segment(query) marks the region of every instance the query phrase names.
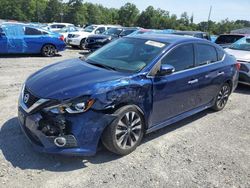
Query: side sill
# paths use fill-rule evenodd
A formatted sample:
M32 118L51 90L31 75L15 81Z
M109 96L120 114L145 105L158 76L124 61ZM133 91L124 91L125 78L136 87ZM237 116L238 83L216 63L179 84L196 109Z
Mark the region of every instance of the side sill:
M167 120L154 126L150 128L146 131L146 134L150 133L167 126L177 122L191 116L207 109L211 107L212 107L212 103L209 103L209 104L201 106L201 107L196 108L192 110L181 114Z

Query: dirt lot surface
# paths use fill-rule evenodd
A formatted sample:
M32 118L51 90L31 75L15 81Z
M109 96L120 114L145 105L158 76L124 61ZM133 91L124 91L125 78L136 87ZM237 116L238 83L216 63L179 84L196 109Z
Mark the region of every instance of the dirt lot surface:
M229 102L223 111L216 113L208 110L146 136L140 146L130 155L123 157L119 157L103 149L93 157L67 157L43 154L35 152L19 128L17 117L17 101L21 85L31 73L49 64L62 60L80 56L78 50L67 50L57 57L51 58L44 58L37 56L19 56L0 57L0 175L0 187L18 187L22 188L37 187L62 187L66 188L73 187L175 187L250 187L250 87L240 86L232 95Z

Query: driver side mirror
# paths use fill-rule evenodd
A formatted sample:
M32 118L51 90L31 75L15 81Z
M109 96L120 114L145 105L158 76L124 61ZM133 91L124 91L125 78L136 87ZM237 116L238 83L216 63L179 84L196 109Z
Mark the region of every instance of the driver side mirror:
M173 73L174 73L175 69L172 65L164 64L162 64L159 71L158 70L157 76L162 76L169 75Z

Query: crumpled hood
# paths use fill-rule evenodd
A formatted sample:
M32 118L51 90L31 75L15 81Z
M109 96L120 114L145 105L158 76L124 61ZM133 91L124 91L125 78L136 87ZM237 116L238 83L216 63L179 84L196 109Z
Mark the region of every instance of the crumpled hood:
M26 82L26 87L35 95L41 98L48 99L64 100L84 95L89 95L96 94L99 92L105 92L105 88L117 86L121 83L121 79L125 78L128 74L104 69L89 64L79 59L71 59L54 64L46 67L40 70L29 77Z
M236 56L234 57L238 60L246 61L250 62L250 51L238 50L236 50L228 48L224 50L231 55Z

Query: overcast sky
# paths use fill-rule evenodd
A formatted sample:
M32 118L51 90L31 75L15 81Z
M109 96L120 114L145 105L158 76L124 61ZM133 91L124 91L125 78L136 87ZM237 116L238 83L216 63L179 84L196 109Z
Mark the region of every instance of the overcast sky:
M147 7L151 5L156 8L159 8L170 11L171 14L175 14L179 17L182 12L188 12L188 16L194 15L194 22L207 21L208 17L209 11L210 6L212 6L211 20L215 21L219 21L223 19L229 18L231 20L235 20L239 19L250 20L250 0L86 0L89 2L101 4L107 7L119 8L127 2L134 3L140 11L144 10Z

